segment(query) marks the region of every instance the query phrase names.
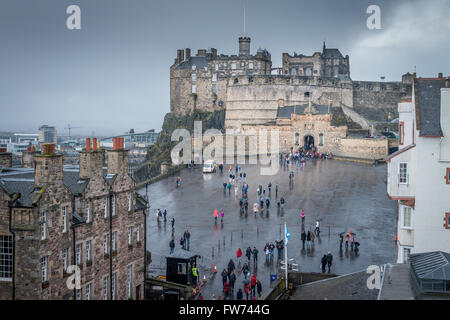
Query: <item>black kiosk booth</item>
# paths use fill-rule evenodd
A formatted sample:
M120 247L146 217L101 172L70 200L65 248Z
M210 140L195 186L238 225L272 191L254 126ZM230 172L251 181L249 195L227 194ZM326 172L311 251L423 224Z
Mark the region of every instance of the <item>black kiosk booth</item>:
M197 268L197 263L196 259L201 256L194 255L188 251L180 249L174 251L174 253L166 257L166 280L172 282L184 285L196 285L198 276L194 276L192 270L193 267Z

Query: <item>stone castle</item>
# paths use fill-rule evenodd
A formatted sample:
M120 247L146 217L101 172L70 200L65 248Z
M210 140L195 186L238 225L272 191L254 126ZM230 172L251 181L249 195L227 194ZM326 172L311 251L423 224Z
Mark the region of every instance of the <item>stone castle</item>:
M226 128L239 128L244 124L263 124L269 121L275 121L279 106L301 105L310 102L320 105L342 106L348 115L365 127L364 120L383 121L397 117L397 104L403 98L410 96L413 75L408 73L403 76L401 81L391 82L353 81L350 76L350 63L348 55L344 57L338 49L328 48L323 44L322 52L317 52L310 56L299 54L282 53L282 68L273 68L270 53L264 49L258 49L255 55L251 54L249 37L239 37L239 53L235 55L218 54L216 49L199 49L195 56L191 55L191 49L178 50L176 59L170 69L170 111L178 115L184 115L196 109L207 111L226 109Z

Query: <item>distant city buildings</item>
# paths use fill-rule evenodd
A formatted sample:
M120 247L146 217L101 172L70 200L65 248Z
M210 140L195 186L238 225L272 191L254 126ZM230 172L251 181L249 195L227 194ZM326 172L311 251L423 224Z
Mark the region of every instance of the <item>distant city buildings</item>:
M398 104L399 118L399 150L386 159L388 163L387 193L389 198L398 201L398 225L397 229L398 263L408 263L410 254L438 251L448 251L450 242L450 166L450 78L444 78L441 73L437 78L414 78L412 99L406 100Z
M20 154L21 152L25 151L30 147L37 148L39 144L39 134L25 133L4 133L0 135L0 148L6 148L8 152L16 154Z
M57 132L55 127L46 125L44 125L39 128L39 141L41 144L44 143L57 143Z
M149 130L145 132L135 133L132 128L129 133L117 136L124 139L125 147L130 149L130 154L133 155L136 151L136 149L142 149L146 152L148 147L156 143L158 137L158 133L156 133L154 129ZM108 137L100 140L100 146L107 148L113 148L113 137Z

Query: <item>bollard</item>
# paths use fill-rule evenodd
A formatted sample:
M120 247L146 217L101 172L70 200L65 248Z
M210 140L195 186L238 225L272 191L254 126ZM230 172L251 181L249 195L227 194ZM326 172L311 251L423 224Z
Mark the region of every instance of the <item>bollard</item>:
M212 247L212 258L214 258L214 247Z
M230 244L232 244L232 235L233 233L231 231L231 239Z
M225 249L225 238L224 236L223 242L223 246Z
M218 240L218 247L220 251L220 240Z
M331 234L330 230L330 226L329 225L328 230L329 230L328 234L329 238Z
M243 240L243 229L241 229L241 240Z

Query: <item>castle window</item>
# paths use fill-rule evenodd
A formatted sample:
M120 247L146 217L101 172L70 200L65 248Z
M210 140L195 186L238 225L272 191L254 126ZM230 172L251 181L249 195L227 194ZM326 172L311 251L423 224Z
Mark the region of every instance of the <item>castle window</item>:
M399 144L402 145L404 144L404 122L399 122Z
M112 233L112 249L113 253L115 251L117 251L117 246L116 244L117 240L116 242L117 237L117 233L116 231Z
M46 238L46 230L47 224L46 213L45 211L41 213L40 222L41 240L45 240Z
M192 85L191 89L191 93L196 93L196 85Z
M408 163L399 163L399 184L408 184L408 175L409 177L408 170Z
M66 232L67 230L67 208L65 205L62 209L62 232Z
M63 272L66 272L68 265L68 250L66 247L64 250L63 248L62 255L62 260L63 268Z
M323 135L321 132L319 135L319 146L323 146Z
M128 192L127 196L128 198L128 211L131 211L132 207L132 199L131 192Z
M131 296L132 298L132 265L129 265L127 269L127 289L129 299Z
M232 63L231 66L232 70L235 70L236 68L236 63Z
M86 222L89 223L90 221L90 202L88 201L86 208Z
M85 248L86 262L91 261L91 240L87 240L89 241L86 241Z
M41 269L41 281L44 282L48 281L47 270L47 256L45 256L40 259Z
M192 81L196 81L197 79L196 73L192 73L191 77Z
M295 145L298 146L299 144L299 133L297 133L299 132L295 133Z
M12 241L12 236L0 235L0 281L12 281L12 250L13 246Z
M108 277L106 276L103 280L103 300L107 300L108 298Z
M212 76L212 81L215 82L217 81L217 75L215 72Z
M108 215L107 208L107 197L104 197L103 202L104 213L104 217L105 219Z
M132 227L128 227L127 230L127 234L128 244L129 246L132 245Z
M238 78L235 78L234 81L235 85L236 84L239 82Z
M81 257L81 252L82 248L80 243L76 245L76 249L75 250L76 254L75 258L76 256L76 263L77 265L81 265L82 262Z
M82 292L81 287L80 289L76 289L76 300L81 300L82 294Z
M249 69L253 69L253 64L251 61L248 66Z
M104 237L104 242L103 246L104 248L103 252L104 250L104 255L108 254L108 234L105 234Z
M91 283L90 283L86 285L85 290L85 298L86 300L90 300L91 298Z
M216 94L216 90L217 92L216 88L216 84L212 84L212 93L215 94Z
M116 212L115 213L116 209L115 211L116 208L116 203L115 205L116 200L115 202L116 198L114 194L112 197L112 216L115 216Z
M192 65L192 70L196 70L196 65Z
M116 273L113 273L112 276L111 283L112 295L111 300L115 300L116 294Z
M219 69L219 65L217 64L215 64L215 71L218 71Z

